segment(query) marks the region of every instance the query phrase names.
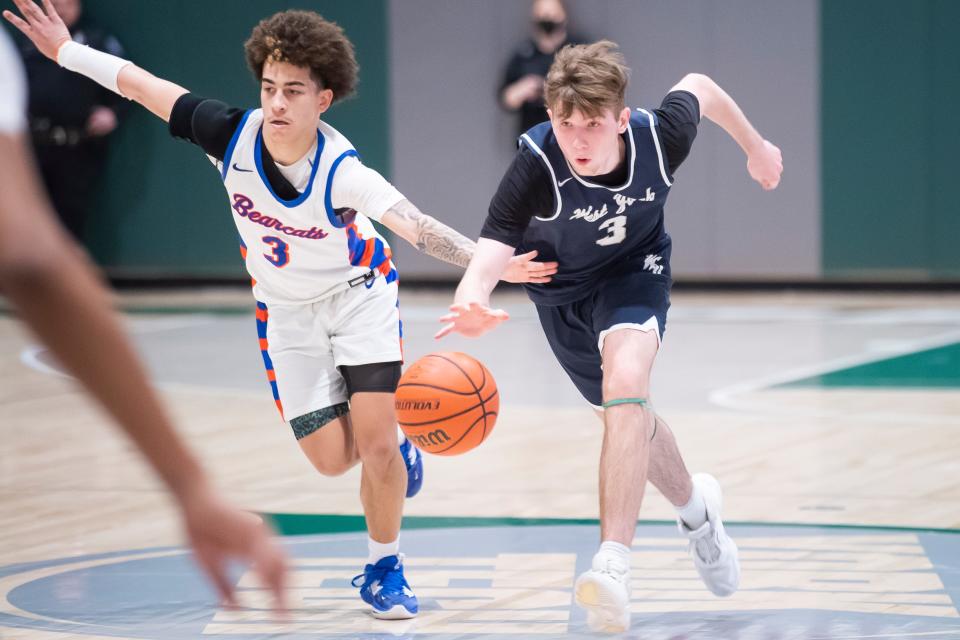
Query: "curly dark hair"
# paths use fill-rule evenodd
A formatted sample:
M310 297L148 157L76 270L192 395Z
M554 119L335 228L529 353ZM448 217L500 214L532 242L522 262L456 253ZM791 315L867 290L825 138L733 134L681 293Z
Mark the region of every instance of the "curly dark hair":
M318 14L310 11L289 10L277 13L259 22L244 46L247 63L258 81L262 80L264 64L268 61L289 63L299 67L309 67L312 77L322 89L331 89L335 101L351 96L355 91L359 67L356 61L353 46L340 26L323 18Z

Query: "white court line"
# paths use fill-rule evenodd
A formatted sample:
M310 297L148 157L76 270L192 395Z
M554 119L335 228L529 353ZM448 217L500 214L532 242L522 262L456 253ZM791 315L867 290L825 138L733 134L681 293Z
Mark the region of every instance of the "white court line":
M194 327L212 323L217 320L216 316L204 314L200 315L169 317L151 319L125 317L125 331L131 335L145 335ZM20 360L22 364L37 372L65 379L75 380L71 374L43 361L40 356L48 353L55 359L51 351L44 345L29 344L20 352ZM188 385L182 385L182 389L177 387L177 382L170 385L175 390L185 390ZM223 394L236 393L237 389L223 390ZM164 389L167 385L159 385Z
M681 302L671 307L668 317L670 322L694 323L707 322L712 324L754 322L767 324L773 322L819 322L842 325L894 326L904 324L960 325L960 310L948 309L842 309L827 307L801 307L794 305L771 305L755 306L715 305L711 306L685 305ZM421 321L436 321L449 310L446 306L432 304L418 305L410 302L406 305L401 291L400 310L402 320ZM501 304L494 298L490 306L507 310L512 319L537 319L537 314L533 302L519 303L512 301Z
M960 635L960 629L924 632L904 633L890 634L868 635L830 636L830 640L861 640L887 638L909 638L924 637L947 636L956 636Z
M203 396L226 397L242 398L246 399L261 396L260 391L221 387L197 386L195 384L175 382L151 383L152 386L165 392L178 393L186 393ZM21 351L20 360L22 364L37 372L67 380L76 380L76 378L68 373L46 363L41 358L42 354L51 353L48 349L41 345L29 345Z
M791 305L768 305L760 307L742 307L731 305L720 305L709 307L676 307L670 314L673 321L689 322L730 323L784 321L805 322L816 321L833 324L895 325L905 323L927 323L960 322L960 312L952 310L921 309L841 310L831 308L799 309ZM883 343L883 352L846 357L795 369L714 390L708 396L711 403L731 410L754 413L802 415L806 417L844 418L844 414L834 411L799 410L795 407L775 408L740 399L741 395L791 381L952 343L960 338L960 329L929 338ZM140 335L177 330L216 322L219 316L207 314L128 320L131 334ZM249 397L257 395L258 391L216 387L198 387L191 384L168 382L155 385L166 391L216 396ZM42 361L39 357L48 349L37 345L28 345L21 353L20 361L33 370L58 377L72 379L70 375ZM401 299L401 318L407 321L435 321L446 311L445 307L428 305L403 308ZM514 320L532 320L536 318L532 304L505 304ZM885 422L902 420L903 416L885 412L876 414L858 414L857 420L869 418ZM912 421L940 425L946 421L942 418L911 416Z
M214 323L220 318L211 314L190 314L188 315L181 315L154 317L148 317L129 315L122 316L128 331L135 335L143 335L187 328Z
M195 383L169 382L162 382L154 383L154 387L164 392L189 394L201 396L218 397L230 397L240 399L263 399L276 413L276 407L266 381L266 375L264 372L263 385L258 389L244 389L233 387L199 386Z
M859 413L853 417L839 410L815 409L777 404L769 405L740 398L740 396L801 379L910 354L955 343L960 339L960 329L933 336L900 342L897 347L883 353L863 354L830 360L819 364L793 369L714 390L708 396L710 403L740 412L793 416L798 417L867 420L902 423L906 417L913 423L932 424L955 424L958 418L947 416L918 416L912 413L908 416L888 411L872 413Z

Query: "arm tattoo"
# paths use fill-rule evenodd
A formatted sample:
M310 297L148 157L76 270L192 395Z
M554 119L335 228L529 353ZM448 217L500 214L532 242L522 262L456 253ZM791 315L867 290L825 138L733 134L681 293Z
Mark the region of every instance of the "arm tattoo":
M406 220L414 222L416 226L416 245L419 250L440 260L466 268L474 254L475 243L453 229L430 216L424 214L406 199L393 206L392 210L395 214Z

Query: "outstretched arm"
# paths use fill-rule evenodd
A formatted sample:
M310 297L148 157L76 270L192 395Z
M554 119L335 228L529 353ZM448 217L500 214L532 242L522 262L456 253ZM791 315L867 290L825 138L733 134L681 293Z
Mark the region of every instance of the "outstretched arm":
M188 92L184 88L155 76L124 59L93 49L72 41L69 31L56 11L51 0L43 0L43 9L32 0L13 0L22 16L4 10L3 16L27 37L46 56L64 67L88 77L117 93L140 104L165 121L169 121L174 104L179 97Z
M701 114L713 121L722 128L734 139L747 155L748 174L766 190L772 190L778 186L783 168L781 150L761 136L751 124L737 104L719 85L706 75L693 73L685 76L671 91L681 90L691 92L699 101Z
M491 330L509 317L505 311L490 309L489 304L490 295L512 257L515 249L510 246L489 238L480 238L477 244L476 251L456 291L454 304L450 308L450 313L440 318L441 322L446 323L434 337L439 338L456 331L468 337L478 337Z
M381 222L392 231L406 240L420 251L443 261L465 268L469 265L474 252L475 244L467 238L434 218L423 213L408 200L404 199L389 209L381 218Z
M392 231L405 239L422 252L449 263L465 268L470 264L478 245L453 229L430 216L423 213L408 200L404 199L389 209L381 218L381 222ZM538 283L550 282L550 276L557 271L557 262L533 262L537 254L535 251L515 257L512 249L494 278L494 284L501 278L508 282L521 283L525 282Z

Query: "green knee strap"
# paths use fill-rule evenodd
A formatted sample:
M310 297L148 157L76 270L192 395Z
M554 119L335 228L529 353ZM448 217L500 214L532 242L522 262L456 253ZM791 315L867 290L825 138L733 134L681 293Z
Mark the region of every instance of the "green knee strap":
M619 405L628 404L636 404L642 406L646 406L648 403L647 399L643 398L622 398L620 399L615 399L604 402L602 406L604 409Z

